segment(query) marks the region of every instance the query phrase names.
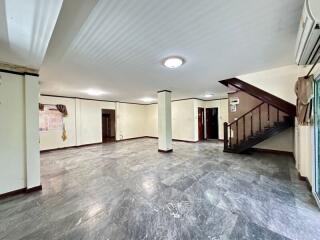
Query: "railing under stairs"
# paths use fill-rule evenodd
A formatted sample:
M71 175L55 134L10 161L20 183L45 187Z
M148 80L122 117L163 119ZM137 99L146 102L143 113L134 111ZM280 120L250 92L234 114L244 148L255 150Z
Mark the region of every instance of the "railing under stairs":
M294 122L293 121L294 118L278 108L268 103L262 102L252 109L242 115L230 123L224 123L224 152L231 152L240 153L247 150L253 146L282 131L293 126Z

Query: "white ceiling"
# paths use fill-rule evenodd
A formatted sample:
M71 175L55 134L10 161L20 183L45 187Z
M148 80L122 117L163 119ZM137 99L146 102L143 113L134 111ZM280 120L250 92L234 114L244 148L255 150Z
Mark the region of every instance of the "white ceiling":
M43 61L48 45L62 5L62 0L47 0L43 1L35 0L0 0L0 61L9 63L16 64L38 69Z
M69 0L64 1L43 65L40 70L41 84L41 92L47 94L93 98L82 92L88 89L98 89L107 93L96 98L101 99L140 102L139 98L148 97L156 98L156 91L164 89L173 90L173 99L195 97L203 98L206 93L213 93L215 99L225 95L227 89L219 84L219 80L243 74L294 63L294 47L303 0L241 0L204 0L198 1L188 0ZM164 68L159 62L171 55L179 55L186 59L186 63L181 68L173 70Z

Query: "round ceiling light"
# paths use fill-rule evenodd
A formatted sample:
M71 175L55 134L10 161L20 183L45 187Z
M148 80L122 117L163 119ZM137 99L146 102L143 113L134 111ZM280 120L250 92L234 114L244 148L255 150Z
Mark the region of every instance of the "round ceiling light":
M170 57L166 58L163 62L163 65L168 68L172 68L171 69L180 67L181 66L185 63L185 60L181 57Z
M96 96L97 96L101 95L106 94L106 93L100 90L96 89L88 89L84 91L83 92L89 95Z
M139 99L144 102L149 103L155 101L156 99L149 97L146 97Z
M205 98L209 98L213 97L213 94L207 93L209 94L205 94L204 96Z

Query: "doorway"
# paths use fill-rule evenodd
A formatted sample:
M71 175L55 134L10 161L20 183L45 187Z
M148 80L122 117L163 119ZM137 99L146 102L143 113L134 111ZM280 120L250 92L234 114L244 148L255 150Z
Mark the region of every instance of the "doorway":
M206 108L206 131L207 139L218 139L219 135L218 120L218 108Z
M199 141L204 140L204 108L198 108L198 139Z
M116 133L115 128L115 110L105 109L103 109L102 112L102 139L103 143L116 141L115 140Z

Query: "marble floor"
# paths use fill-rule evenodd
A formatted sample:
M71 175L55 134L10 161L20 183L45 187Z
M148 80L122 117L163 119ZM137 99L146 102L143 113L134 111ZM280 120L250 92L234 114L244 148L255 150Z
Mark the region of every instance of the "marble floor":
M214 142L188 143L174 142L174 153L158 153L156 139L141 139L49 152L41 155L43 191L21 196L20 195L0 201L0 239L47 239L81 239L85 240L98 239L207 239L211 240L222 239L297 239L301 240L320 239L320 213L304 182L299 181L292 159L286 156L257 153L249 155L241 155L222 153L222 143Z

